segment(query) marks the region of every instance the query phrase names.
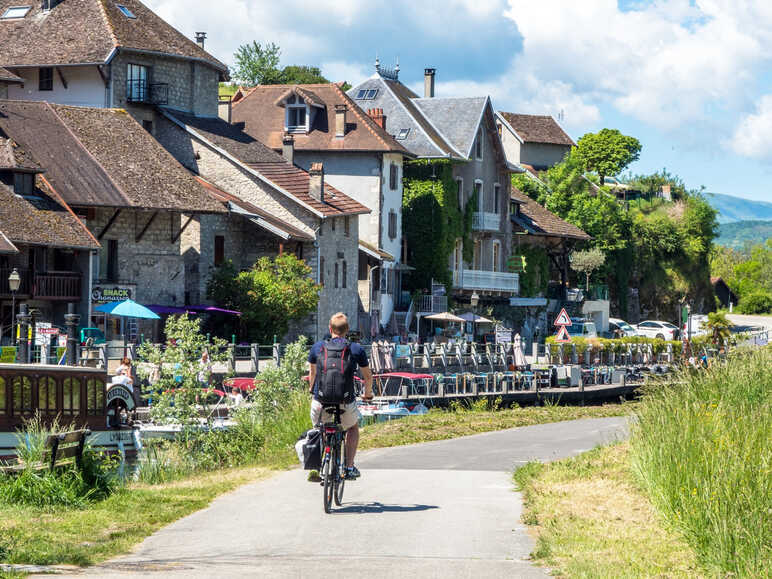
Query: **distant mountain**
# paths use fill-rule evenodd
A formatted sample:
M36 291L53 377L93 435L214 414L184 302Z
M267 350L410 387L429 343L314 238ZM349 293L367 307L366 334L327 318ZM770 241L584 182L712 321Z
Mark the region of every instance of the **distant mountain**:
M723 194L713 193L705 193L706 200L719 212L718 221L721 224L742 221L749 221L772 220L772 203L750 200Z
M746 242L750 242L754 244L761 243L772 237L772 221L751 220L720 224L719 235L715 242L720 245L735 249L741 249L745 246Z

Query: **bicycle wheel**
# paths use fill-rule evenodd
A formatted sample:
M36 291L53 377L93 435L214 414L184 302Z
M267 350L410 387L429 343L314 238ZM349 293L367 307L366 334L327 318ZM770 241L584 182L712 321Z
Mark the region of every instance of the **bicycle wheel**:
M330 514L331 510L334 492L334 462L328 454L323 461L321 474L323 478L323 503L325 512Z
M335 491L335 504L341 507L344 490L345 478L340 474L345 467L345 446L341 451L335 454L340 455L340 460L336 461L336 478L338 482ZM341 444L339 440L339 445Z

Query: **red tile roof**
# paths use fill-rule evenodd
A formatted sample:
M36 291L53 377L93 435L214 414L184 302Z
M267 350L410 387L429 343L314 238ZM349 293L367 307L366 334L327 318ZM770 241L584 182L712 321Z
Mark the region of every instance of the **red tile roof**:
M499 114L505 119L525 142L561 145L570 146L577 146L574 142L565 132L555 120L554 118L548 115L531 115L500 112Z
M302 151L361 151L394 152L411 155L388 131L388 118L385 131L344 92L337 83L305 85L260 85L249 90L244 97L234 103L232 111L233 123L244 123L244 131L273 149L280 150L285 129L285 110L282 103L286 97L293 93L300 95L311 104L322 107L321 114L317 114L308 133L293 133L295 149ZM346 132L344 138L336 137L335 105L347 105Z
M532 234L553 237L569 238L586 241L592 237L576 226L562 219L517 189L512 186L511 198L520 205L520 216L512 215L512 220L528 232Z

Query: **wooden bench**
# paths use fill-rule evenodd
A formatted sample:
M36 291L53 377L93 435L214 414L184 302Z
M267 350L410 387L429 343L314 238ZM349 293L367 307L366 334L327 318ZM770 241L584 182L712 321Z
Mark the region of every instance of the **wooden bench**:
M91 434L91 430L84 429L49 435L46 440L43 460L39 463L32 465L28 465L18 461L13 462L5 466L0 466L0 472L7 474L15 474L21 472L30 467L36 471L48 469L51 471L72 464L72 458L77 468L81 469L83 451L87 437Z

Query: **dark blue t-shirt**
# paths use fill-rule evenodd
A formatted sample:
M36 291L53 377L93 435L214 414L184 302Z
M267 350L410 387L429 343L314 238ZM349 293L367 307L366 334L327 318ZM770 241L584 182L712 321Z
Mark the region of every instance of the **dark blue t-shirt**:
M360 367L367 367L369 364L366 353L360 344L351 341L350 346L350 352L352 361L356 363ZM317 364L318 357L320 354L325 341L319 341L313 345L309 353L308 358L308 363L315 365ZM317 375L317 382L314 384L313 393L315 399L318 391L318 373ZM337 344L345 341L345 338L334 338L329 341Z

